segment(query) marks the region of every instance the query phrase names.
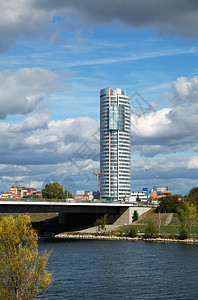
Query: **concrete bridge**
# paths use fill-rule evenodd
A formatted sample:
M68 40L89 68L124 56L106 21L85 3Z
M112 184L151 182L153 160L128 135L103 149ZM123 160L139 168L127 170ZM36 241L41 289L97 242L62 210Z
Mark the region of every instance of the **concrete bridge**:
M22 201L15 200L17 201L10 200L4 201L0 201L0 213L50 213L54 212L59 213L59 223L62 224L74 225L89 224L93 224L94 221L104 215L104 214L108 214L108 220L109 224L119 225L128 224L132 223L132 217L134 210L137 210L139 216L152 208L148 206L135 206L130 203L123 203L113 202L107 203L99 202L74 202L76 201L69 202L61 200L52 200L34 201L30 200Z

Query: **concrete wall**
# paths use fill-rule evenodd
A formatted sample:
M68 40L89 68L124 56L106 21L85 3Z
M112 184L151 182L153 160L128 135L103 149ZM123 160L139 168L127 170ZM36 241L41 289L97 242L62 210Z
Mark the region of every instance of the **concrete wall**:
M135 210L138 212L139 217L144 213L150 210L152 208L148 207L130 207L126 209L121 208L120 211L120 215L114 223L114 225L124 225L124 224L128 225L132 223L132 217Z

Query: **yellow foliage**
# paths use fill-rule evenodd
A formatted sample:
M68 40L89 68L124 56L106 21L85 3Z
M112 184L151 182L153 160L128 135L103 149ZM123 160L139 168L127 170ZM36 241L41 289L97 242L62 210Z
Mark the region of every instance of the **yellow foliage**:
M16 219L11 216L3 218L0 223L0 299L19 299L23 300L34 299L38 296L43 294L51 286L52 280L52 275L45 270L49 257L49 253L45 252L42 256L38 257L38 236L36 231L32 227L29 216L21 215Z
M186 201L184 201L180 209L178 209L178 214L179 212L180 219L183 225L189 233L191 236L191 232L192 226L195 226L197 222L198 216L197 212L197 208L193 203Z

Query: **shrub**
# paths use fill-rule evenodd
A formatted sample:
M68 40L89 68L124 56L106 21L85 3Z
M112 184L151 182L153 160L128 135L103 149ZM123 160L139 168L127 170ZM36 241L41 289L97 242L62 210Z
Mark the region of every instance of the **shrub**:
M103 234L106 236L111 236L113 234L109 231L108 231Z
M119 231L118 234L119 237L124 237L126 235L121 231Z
M155 223L153 220L148 220L148 222L145 232L145 238L154 238L158 237L158 234Z
M175 239L176 238L174 233L171 233L169 236L170 239Z
M165 239L168 239L169 237L169 235L167 234L162 234L161 237Z
M137 229L133 228L132 227L128 233L128 237L133 237L131 238L137 237Z
M179 239L184 240L188 238L188 232L185 226L183 224L182 226L181 224L180 233Z

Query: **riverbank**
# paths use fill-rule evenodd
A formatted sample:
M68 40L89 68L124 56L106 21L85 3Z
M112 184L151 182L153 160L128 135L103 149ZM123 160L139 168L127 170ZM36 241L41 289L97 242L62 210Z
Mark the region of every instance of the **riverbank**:
M121 237L113 235L109 236L103 235L97 235L85 234L87 235L79 234L73 234L65 233L61 233L54 236L55 238L68 239L81 239L86 240L84 239L91 240L89 239L102 240L114 240L133 241L142 241L170 243L177 243L194 244L198 244L198 239L192 238L191 238L184 240L175 239L161 238L153 238L135 237L136 238L128 237Z

